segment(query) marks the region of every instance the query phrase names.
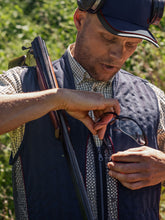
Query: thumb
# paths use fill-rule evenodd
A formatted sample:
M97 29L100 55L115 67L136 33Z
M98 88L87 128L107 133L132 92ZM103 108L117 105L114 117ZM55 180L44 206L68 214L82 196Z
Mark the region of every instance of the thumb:
M96 123L96 124L97 127L101 127L102 125L106 125L112 120L113 116L112 114L108 114L104 113L101 117Z
M81 120L83 123L90 131L93 135L96 135L97 133L94 127L94 123L95 124L93 120L87 115L85 118L81 119Z
M97 134L100 140L102 140L104 137L106 130L107 126L103 126L102 128L97 131Z

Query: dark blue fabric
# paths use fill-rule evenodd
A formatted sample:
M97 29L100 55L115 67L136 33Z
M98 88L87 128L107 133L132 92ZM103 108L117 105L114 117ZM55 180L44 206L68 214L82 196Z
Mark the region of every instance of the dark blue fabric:
M118 99L121 107L121 115L129 117L137 121L144 131L147 136L148 142L150 147L157 149L157 130L159 118L158 105L156 96L152 89L148 86L147 81L140 79L122 70L117 74L113 84L113 96ZM134 191L126 188L119 183L118 185L119 201L119 219L126 220L149 220L159 219L159 210L160 188L160 184L152 187L148 187ZM115 152L126 150L130 148L138 147L138 144L133 140L124 134L112 128L116 126L115 123L110 129Z
M63 149L62 145L59 140L54 139L54 129L48 115L47 115L39 119L32 121L26 125L26 129L24 139L22 143L23 148L21 152L21 157L23 169L25 185L26 194L27 198L27 205L28 209L29 219L44 219L42 220L51 219L81 219L80 209L78 203L76 195L71 178L66 158L65 158Z
M20 155L22 162L27 200L29 219L41 220L48 219L82 219L81 213L67 163L60 141L55 139L53 126L48 115L45 116L26 124L24 139L20 147ZM118 98L121 105L121 114L131 117L139 121L147 135L150 147L157 148L156 139L157 126L159 117L157 102L154 92L147 86L145 81L128 73L120 71L115 77L113 85L113 97ZM132 220L136 219L147 220L149 219L158 220L158 210L160 191L160 186L149 187L139 190L132 191L119 184L118 190L119 194L119 219L128 219ZM71 128L70 135L79 164L84 180L86 177L86 146L89 132L87 128L79 121L68 116L68 122ZM75 89L74 82L66 54L60 60L53 63L55 71L60 87ZM114 131L112 127L107 128L107 137L109 134L112 138L116 152L122 150L137 146L137 144L129 138L119 132ZM38 89L37 77L34 68L30 68L21 75L24 92L34 91Z
M122 31L133 31L133 24L138 26L139 27L146 29L149 27L149 22L151 14L153 0L133 0L135 1L129 0L125 1L121 0L117 1L113 0L107 0L101 9L104 15L107 19L110 24L111 24L111 19L115 19L116 21L116 23L114 23L114 27L118 26L121 28L116 28ZM130 24L130 27L125 27L122 22L126 22ZM113 27L113 22L112 25Z
M66 157L65 157L62 145L60 141L55 139L54 130L53 126L48 115L45 116L37 120L35 120L26 124L24 139L20 147L21 149L21 157L25 182L29 219L41 220L54 219L82 219L80 208L77 197L68 166ZM84 125L68 115L69 124L71 128L70 134L72 143L75 148L75 152L78 159L80 168L84 177L85 175L85 165L84 167L86 146L88 131ZM39 90L35 70L34 68L24 72L22 76L23 92L31 92L37 90ZM68 75L63 81L63 72L64 64L62 59L57 71L56 62L54 62L55 72L60 71L61 75L57 77L60 87L69 87L74 89L73 77ZM70 71L66 61L65 65L66 71ZM73 138L74 134L77 138Z

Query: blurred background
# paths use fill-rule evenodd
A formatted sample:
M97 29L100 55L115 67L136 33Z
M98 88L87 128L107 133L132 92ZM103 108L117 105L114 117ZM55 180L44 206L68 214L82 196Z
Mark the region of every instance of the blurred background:
M69 44L75 41L76 32L73 21L73 15L76 8L76 0L44 0L46 1L38 0L0 0L0 73L8 69L8 62L14 58L24 55L27 51L22 51L22 46L30 47L31 41L38 35L42 37L45 41L51 58L51 60L57 59L62 55ZM159 42L160 48L157 48L147 42L143 42L139 45L137 50L131 58L126 63L123 68L132 73L148 80L165 91L165 14L159 25L150 27L152 32ZM14 209L12 193L11 168L9 164L10 150L10 138L8 134L0 135L0 220L14 220ZM160 207L161 220L165 220L165 190L162 186L162 197Z

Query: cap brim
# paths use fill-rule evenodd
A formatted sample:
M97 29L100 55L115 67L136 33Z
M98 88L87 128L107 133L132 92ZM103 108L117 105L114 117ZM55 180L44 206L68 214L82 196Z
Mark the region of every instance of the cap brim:
M146 40L150 42L156 46L156 47L160 47L159 46L157 41L148 29L144 27L139 26L135 24L134 24L121 20L109 17L103 15L102 11L100 10L97 14L98 17L100 21L106 30L107 30L111 33L119 36L128 37L138 38Z

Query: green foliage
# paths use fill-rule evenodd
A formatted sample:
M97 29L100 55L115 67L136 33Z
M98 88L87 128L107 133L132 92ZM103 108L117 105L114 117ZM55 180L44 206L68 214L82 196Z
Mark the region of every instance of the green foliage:
M136 51L127 61L124 68L128 71L133 73L134 74L146 79L152 83L159 87L163 90L165 90L165 61L165 39L164 35L165 29L165 13L158 27L156 26L151 26L150 30L156 38L157 39L160 46L160 48L157 48L151 44L146 41L143 41L138 47Z
M0 39L0 72L7 69L9 60L22 55L26 53L20 49L23 46L29 47L34 38L39 35L45 40L52 60L59 58L64 52L67 46L71 43L75 41L76 33L73 21L73 15L76 8L76 1L74 0L67 1L67 0L4 0L0 2L0 32L1 30ZM165 88L165 48L165 39L164 35L165 27L165 15L158 27L152 26L151 29L160 44L159 50L147 42L143 42L138 48L134 55L127 61L124 67L126 70L147 79L164 90ZM11 168L8 164L10 153L10 141L8 135L0 135L0 184L1 188L0 195L0 219L6 220L9 219L14 219L14 211L12 193L11 172ZM165 198L165 193L163 193L160 209L162 214L162 219L165 219L165 208L164 204Z
M51 1L53 0L38 1L24 0L26 1L17 0L9 1L7 0L0 3L0 28L1 32L0 39L0 71L6 70L8 65L8 61L12 59L25 53L25 52L20 49L23 45L28 47L31 45L31 41L37 36L40 35L46 42L50 55L52 59L56 59L60 57L70 42L74 42L75 40L76 33L73 22L73 14L76 7L75 0L65 1Z
M1 188L0 195L0 219L6 220L10 220L14 219L14 209L12 193L12 189L11 172L11 166L9 166L9 161L8 163L9 158L10 146L10 139L8 135L1 135L0 138L0 184Z
M165 187L162 187L161 201L160 204L160 210L161 220L165 220Z

